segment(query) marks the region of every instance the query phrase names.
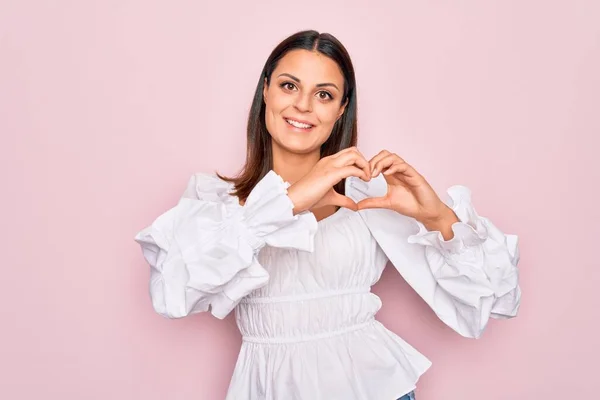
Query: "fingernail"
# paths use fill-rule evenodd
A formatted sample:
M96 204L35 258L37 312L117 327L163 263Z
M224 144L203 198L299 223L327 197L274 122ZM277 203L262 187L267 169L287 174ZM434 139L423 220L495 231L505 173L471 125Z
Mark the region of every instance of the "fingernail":
M377 175L377 169L374 169L372 172L372 177L378 176Z

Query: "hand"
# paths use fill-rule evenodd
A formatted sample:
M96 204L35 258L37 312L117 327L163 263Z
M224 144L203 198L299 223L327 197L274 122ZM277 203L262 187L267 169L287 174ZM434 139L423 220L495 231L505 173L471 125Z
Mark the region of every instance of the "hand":
M443 203L423 176L396 154L383 150L369 161L373 178L382 172L388 186L386 195L382 197L364 199L357 204L358 209L375 208L385 208L393 210L427 224L431 224L446 218L451 219L455 218L453 211Z
M303 211L328 205L334 205L351 209L355 211L358 209L357 204L349 198L336 192L333 187L342 180L350 176L355 176L369 182L371 178L371 167L369 163L356 147L350 147L330 156L320 159L308 174L288 188L288 194L294 205L294 212L299 213Z

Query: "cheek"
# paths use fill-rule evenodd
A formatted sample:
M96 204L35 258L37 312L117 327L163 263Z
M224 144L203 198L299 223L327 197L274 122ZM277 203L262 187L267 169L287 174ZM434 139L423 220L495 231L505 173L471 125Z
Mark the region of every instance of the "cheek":
M288 107L293 103L291 96L286 96L278 91L272 91L269 95L269 101L267 105L267 110L269 110L273 113L278 113L282 111Z
M272 92L268 94L269 101L265 105L265 121L269 134L278 136L277 135L280 131L280 124L282 124L281 115L289 106L289 96L282 96L281 93L272 93Z
M339 109L338 105L332 105L330 104L326 105L322 104L315 107L316 112L320 122L324 124L331 124L335 123L338 115Z

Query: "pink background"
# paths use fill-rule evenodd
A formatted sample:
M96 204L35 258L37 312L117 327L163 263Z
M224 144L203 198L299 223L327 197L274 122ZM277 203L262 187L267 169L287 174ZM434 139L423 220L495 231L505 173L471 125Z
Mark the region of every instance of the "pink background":
M245 119L263 63L275 44L297 30L312 28L333 33L347 46L355 63L359 89L360 146L368 157L385 147L400 154L424 174L442 196L449 185L460 182L473 190L476 208L506 232L521 235L522 307L518 319L491 323L482 340L465 340L443 325L390 267L374 290L385 302L378 318L435 362L418 384L418 400L468 400L598 398L599 283L598 138L600 131L600 4L594 1L438 1L373 3L304 1L286 6L280 1L201 4L197 1L11 1L0 3L0 87L1 261L0 399L223 399L241 340L231 316L222 322L206 314L173 321L161 318L151 308L147 286L149 271L132 236L177 201L191 173L199 171L235 172L244 159Z

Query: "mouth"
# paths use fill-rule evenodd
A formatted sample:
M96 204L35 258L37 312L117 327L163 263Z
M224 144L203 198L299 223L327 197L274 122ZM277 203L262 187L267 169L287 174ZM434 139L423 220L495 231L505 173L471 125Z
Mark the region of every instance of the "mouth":
M303 132L307 132L314 128L314 125L298 121L293 119L283 117L284 121L286 122L289 127L295 130Z

